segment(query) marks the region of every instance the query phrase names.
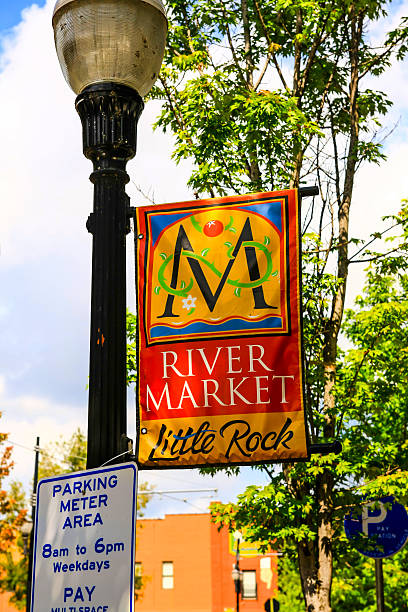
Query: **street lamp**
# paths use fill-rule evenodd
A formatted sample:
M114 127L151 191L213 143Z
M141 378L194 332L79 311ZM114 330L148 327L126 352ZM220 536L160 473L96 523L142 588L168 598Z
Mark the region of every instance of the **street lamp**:
M242 539L242 535L239 531L235 531L233 536L236 541L236 557L232 572L232 578L234 582L236 597L236 612L239 612L240 606L240 595L242 591L242 585L243 573L240 569L239 563L240 555L240 543Z
M57 54L65 78L77 96L75 105L82 123L84 155L94 163L90 179L94 186L94 207L87 223L87 229L93 236L88 431L87 468L97 467L117 456L124 450L122 441L126 434L126 260L125 241L129 228L130 206L125 186L129 180L125 165L136 153L137 122L144 106L142 98L149 92L158 75L163 58L167 29L167 20L161 0L58 0L53 13L53 27Z
M21 533L23 541L23 544L24 556L27 556L29 549L28 544L29 538L31 534L33 525L33 520L27 517L21 527Z

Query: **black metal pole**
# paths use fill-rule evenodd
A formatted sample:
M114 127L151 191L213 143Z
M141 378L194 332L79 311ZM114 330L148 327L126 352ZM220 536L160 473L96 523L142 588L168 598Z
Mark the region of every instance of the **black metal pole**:
M241 539L237 538L236 553L236 569L238 572L238 580L237 580L235 585L236 595L236 612L239 612L240 606L240 601L241 583L239 573L239 566L240 544L240 540Z
M94 185L94 207L86 225L93 238L91 315L87 468L95 468L112 459L124 451L123 442L127 427L126 398L126 235L129 231L129 198L124 189L129 179L125 165L136 153L137 122L144 106L143 101L136 91L126 86L113 83L100 83L86 88L76 99L76 107L82 122L84 155L93 162L93 172L89 178Z
M38 436L36 439L35 456L32 499L31 503L32 505L32 530L30 536L29 553L29 557L27 581L26 612L30 612L31 608L31 590L32 578L33 556L33 544L36 509L36 494L38 482L39 455L40 451L40 439Z
M377 612L385 612L384 591L383 566L383 561L380 557L380 559L375 558L375 567L376 589L376 594Z

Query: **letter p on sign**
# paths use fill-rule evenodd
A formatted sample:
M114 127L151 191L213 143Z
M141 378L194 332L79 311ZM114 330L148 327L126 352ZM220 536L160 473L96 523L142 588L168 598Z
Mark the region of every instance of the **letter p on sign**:
M363 506L362 513L362 529L364 534L368 537L368 528L369 524L376 524L380 523L384 521L387 515L387 510L385 506L382 502L377 502L375 503L367 504ZM380 511L379 515L370 516L369 513L371 508L375 512Z

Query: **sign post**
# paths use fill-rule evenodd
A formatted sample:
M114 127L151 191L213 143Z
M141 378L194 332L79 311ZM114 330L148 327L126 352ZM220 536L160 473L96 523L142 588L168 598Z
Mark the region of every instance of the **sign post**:
M345 533L355 549L365 556L375 558L377 612L384 612L384 587L382 559L394 555L404 547L408 538L408 515L404 506L396 502L392 496L388 496L376 501L363 502L359 511L355 510L346 516L344 522Z
M380 558L375 558L376 590L377 612L385 612L384 590L383 569L383 560Z
M137 472L135 464L122 464L52 478L42 479L37 488L37 509L34 540L34 551L31 612L132 612L134 600L134 572Z

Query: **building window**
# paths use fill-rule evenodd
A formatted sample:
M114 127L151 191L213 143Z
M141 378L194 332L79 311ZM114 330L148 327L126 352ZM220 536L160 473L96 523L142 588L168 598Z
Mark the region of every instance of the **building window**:
M137 577L141 577L142 575L142 563L140 562L135 562L135 576Z
M242 594L242 599L257 599L257 591L256 574L256 570L243 570Z
M162 589L174 589L174 571L173 562L162 562Z
M143 587L142 563L140 562L135 562L135 589L136 593L142 589Z

